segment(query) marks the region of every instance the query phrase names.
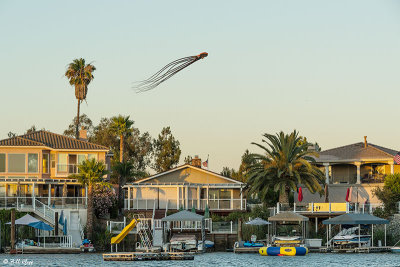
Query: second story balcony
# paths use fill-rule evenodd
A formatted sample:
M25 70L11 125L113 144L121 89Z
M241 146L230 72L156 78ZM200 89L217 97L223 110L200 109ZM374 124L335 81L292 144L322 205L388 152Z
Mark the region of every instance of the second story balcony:
M56 171L56 176L61 177L67 177L70 175L74 174L78 174L79 172L78 164L57 164Z

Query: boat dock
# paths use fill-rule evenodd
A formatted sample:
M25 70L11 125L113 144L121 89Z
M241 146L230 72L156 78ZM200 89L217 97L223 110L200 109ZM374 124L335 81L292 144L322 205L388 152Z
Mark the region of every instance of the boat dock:
M236 253L259 253L259 249L262 247L234 247L234 248L233 252Z
M328 247L330 248L325 247L321 247L318 252L323 253L331 253L329 252L336 253L380 253L391 252L391 247L385 246L387 247L364 247L344 248L334 248Z
M153 261L174 260L194 260L194 255L192 254L180 252L167 252L163 253L141 252L126 252L122 253L113 253L103 254L103 260L106 261Z

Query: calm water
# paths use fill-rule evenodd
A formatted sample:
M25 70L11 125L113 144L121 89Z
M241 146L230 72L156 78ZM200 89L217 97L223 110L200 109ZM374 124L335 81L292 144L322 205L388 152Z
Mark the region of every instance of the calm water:
M306 256L300 257L271 257L254 254L213 253L196 255L194 261L188 261L130 262L103 262L101 254L54 255L10 255L0 254L0 266L68 266L72 267L79 266L161 266L208 266L206 267L216 266L220 267L225 266L248 266L252 267L259 266L317 266L321 267L334 266L400 266L400 254L324 254L312 253Z

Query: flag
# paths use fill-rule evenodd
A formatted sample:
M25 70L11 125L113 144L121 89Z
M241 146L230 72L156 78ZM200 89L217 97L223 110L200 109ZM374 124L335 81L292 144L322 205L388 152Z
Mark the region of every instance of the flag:
M203 165L203 167L208 168L208 159L202 163Z
M302 189L303 188L299 187L298 194L298 201L301 202L302 202L303 198Z
M396 164L400 164L400 152L399 152L395 155L394 159L393 159Z

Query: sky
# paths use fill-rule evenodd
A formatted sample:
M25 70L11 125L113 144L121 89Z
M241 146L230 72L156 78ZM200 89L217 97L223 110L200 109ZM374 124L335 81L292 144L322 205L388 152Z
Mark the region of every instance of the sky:
M181 160L188 155L199 155L204 161L209 154L209 169L220 172L224 165L237 169L244 151L261 152L250 142L260 142L264 133L290 132L296 129L310 141L319 143L323 150L362 141L366 135L369 142L394 149L399 149L400 51L400 1L345 0L331 1L312 0L252 1L172 1L23 1L1 0L0 5L0 139L6 138L9 131L21 134L32 125L62 134L76 114L76 101L73 89L64 76L67 65L74 59L82 57L96 66L95 77L89 87L87 102L81 105L81 113L87 114L96 125L101 118L129 114L139 129L156 137L164 126L170 126L175 137L180 141L182 152ZM132 89L132 82L145 79L173 60L197 54L208 51L209 57L195 63L152 91L138 94Z

